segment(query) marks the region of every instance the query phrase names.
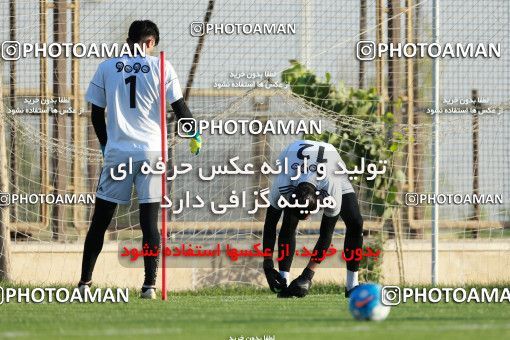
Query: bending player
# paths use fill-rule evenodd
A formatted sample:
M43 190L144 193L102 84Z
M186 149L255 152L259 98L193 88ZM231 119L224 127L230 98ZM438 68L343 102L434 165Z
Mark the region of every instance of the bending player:
M303 172L299 177L295 174L281 172L273 183L270 193L270 206L267 210L263 234L263 247L274 252L276 236L276 226L282 214L282 210L277 203L282 195L291 204L297 202L301 205L307 205L305 209L288 207L283 210L283 220L278 239L279 253L285 252L283 248L289 246L288 255L279 262L279 272L275 270L272 256L264 259L263 267L270 289L281 297L304 297L310 289L315 271L321 261L320 257L311 258L307 266L299 277L292 281L287 288L287 283L296 245L296 231L299 221L309 218L312 212L317 210L318 202L326 197L331 196L336 203L335 208L324 208L320 228L320 236L313 250L322 255L330 246L336 222L340 216L346 225L344 249L354 250L362 247L363 239L363 220L359 210L356 196L347 175L337 175L333 173L338 167L338 162L345 166L334 146L328 143L304 140L298 140L291 144L280 154L279 159L282 165L286 157L289 166L294 169L298 166L302 169L305 159L310 171ZM352 259L347 262L347 276L345 294L347 298L358 284L358 276L359 262ZM325 172L324 178L320 179L315 169L322 166ZM294 181L291 177L298 177Z
M133 21L130 26L127 41L133 51L135 42L145 49L146 57L140 56L113 58L101 63L91 81L86 94L86 100L92 104L92 122L103 153L104 163L97 188L94 211L84 246L81 277L79 287L82 292L90 287L92 280L92 273L98 256L102 249L105 233L113 217L117 204L128 204L131 200L132 187L135 186L139 203L140 225L143 235L143 245L147 244L152 250L160 246L160 236L157 225L161 199L161 175L142 174L141 167L144 162L154 164L161 155L160 99L159 92L160 75L158 58L148 55L159 42L159 29L152 21ZM193 117L184 100L177 76L171 64L166 60L165 69L166 97L178 119ZM145 278L141 291L141 298L156 298L155 289L158 257L144 257ZM122 181L114 180L111 175L111 170L117 168L120 163L132 162L132 169ZM196 132L190 140L190 152L197 155L201 146L201 136ZM105 123L105 109L108 114Z

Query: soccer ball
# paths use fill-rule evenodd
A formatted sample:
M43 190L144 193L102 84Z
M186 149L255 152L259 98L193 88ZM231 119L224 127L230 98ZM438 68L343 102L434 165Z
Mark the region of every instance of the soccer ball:
M382 321L387 317L390 311L390 307L386 306L381 303L381 291L382 287L380 285L372 283L368 283L366 284L362 284L355 289L351 294L349 302L349 308L351 313L355 319L360 320Z

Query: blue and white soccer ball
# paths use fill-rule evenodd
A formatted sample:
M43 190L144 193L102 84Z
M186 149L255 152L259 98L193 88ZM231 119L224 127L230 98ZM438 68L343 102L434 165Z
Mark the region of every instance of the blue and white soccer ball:
M355 319L360 320L382 321L387 317L390 311L390 307L382 304L381 299L381 291L382 287L380 285L372 283L358 285L351 294L349 301L349 308L351 313Z

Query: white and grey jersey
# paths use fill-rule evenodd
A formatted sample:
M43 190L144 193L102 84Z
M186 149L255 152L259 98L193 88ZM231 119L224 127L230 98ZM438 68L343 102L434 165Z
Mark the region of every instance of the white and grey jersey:
M335 201L335 208L325 208L324 212L327 216L332 217L338 215L341 209L342 195L348 193L355 192L346 174L340 175L333 173L339 169L339 162L345 169L345 165L335 147L329 143L314 141L302 140L298 140L287 146L285 150L279 155L278 159L282 165L286 161L288 165L288 173L282 171L273 182L270 192L270 204L275 208L280 209L278 201L282 195L288 200L299 183L307 182L313 184L319 192L319 198L330 197ZM302 169L306 159L308 170L296 179L291 179L296 176L297 167ZM317 167L322 166L326 175L321 179L318 178Z

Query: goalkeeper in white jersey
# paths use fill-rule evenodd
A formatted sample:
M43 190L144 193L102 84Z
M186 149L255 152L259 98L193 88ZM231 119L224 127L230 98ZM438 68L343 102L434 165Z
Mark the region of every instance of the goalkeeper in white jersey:
M85 240L81 276L79 287L83 291L91 285L94 266L102 247L105 233L113 217L117 204L130 204L132 187L135 186L139 203L140 219L140 226L143 233L143 245L147 244L151 250L160 247L160 235L157 227L158 213L162 199L161 184L161 175L142 174L141 167L144 162L154 164L162 154L161 146L160 105L160 75L159 58L148 55L159 42L159 30L156 24L148 20L135 21L130 25L127 42L133 48L136 43L146 50L146 56L126 56L106 60L99 65L89 85L85 98L91 105L92 123L100 144L104 159L104 163L97 187L95 207L90 227ZM171 64L165 60L165 70L166 98L172 107L177 119L193 118L184 100L177 76ZM155 298L155 289L158 257L144 257L145 280L142 287L141 298ZM111 169L117 169L118 164L132 162L132 169L123 180L115 180L111 174ZM190 141L190 149L193 154L198 154L201 146L201 136L193 131Z
M359 210L357 199L352 186L346 174L341 175L333 173L339 169L339 162L345 170L345 165L335 147L328 143L304 140L298 140L289 145L279 156L280 163L287 162L289 171L280 173L274 181L270 193L270 205L267 210L263 234L263 249L270 249L272 254L274 250L276 239L276 228L283 211L283 220L278 239L279 254L286 252L284 248L288 247L288 255L279 261L279 273L274 267L273 256L264 258L263 267L270 289L281 297L304 297L309 291L316 268L320 263L323 257L312 257L300 276L287 285L290 270L296 245L296 231L299 221L309 218L312 212L318 212L318 203L328 198L329 202L335 202L324 209L320 226L320 235L313 252L321 255L330 247L335 226L340 216L346 225L344 249L354 250L362 247L363 239L363 220ZM359 260L352 259L347 262L347 275L345 295L348 297L358 284ZM279 202L282 197L291 204L298 203L305 208L292 207L280 208ZM296 173L301 168L301 174ZM303 167L307 166L306 172Z

